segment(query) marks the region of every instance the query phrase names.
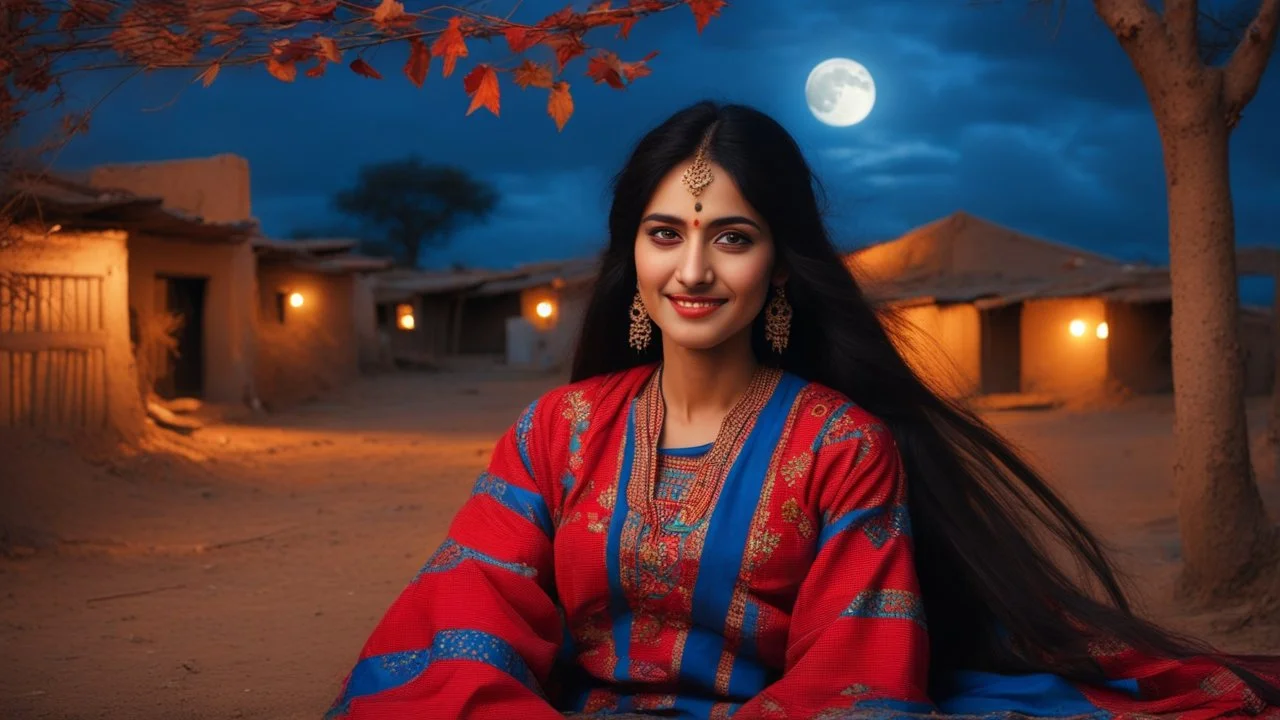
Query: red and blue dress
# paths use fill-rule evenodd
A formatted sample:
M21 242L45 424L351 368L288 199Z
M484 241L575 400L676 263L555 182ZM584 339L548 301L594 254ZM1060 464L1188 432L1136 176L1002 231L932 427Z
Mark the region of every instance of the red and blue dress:
M763 371L736 411L738 428L707 447L659 450L654 425L662 416L653 365L557 388L530 406L501 440L444 541L392 605L367 641L329 716L353 720L416 718L550 720L570 714L648 713L675 718L836 718L858 710L887 716L923 714L1127 717L1168 713L1189 720L1244 713L1280 717L1232 674L1210 661L1158 661L1139 657L1123 647L1097 647L1097 661L1115 682L1082 687L1050 675L1012 676L960 672L946 698L928 696L929 633L914 568L902 464L891 434L872 416L828 388L779 371Z

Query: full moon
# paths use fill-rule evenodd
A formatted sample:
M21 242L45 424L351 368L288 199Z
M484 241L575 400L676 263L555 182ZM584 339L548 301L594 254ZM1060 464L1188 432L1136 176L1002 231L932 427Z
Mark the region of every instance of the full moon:
M809 108L816 118L827 125L842 127L854 125L864 120L870 113L875 103L876 93L874 81L869 71L858 62L844 58L833 58L823 61L812 69L805 83L805 96Z

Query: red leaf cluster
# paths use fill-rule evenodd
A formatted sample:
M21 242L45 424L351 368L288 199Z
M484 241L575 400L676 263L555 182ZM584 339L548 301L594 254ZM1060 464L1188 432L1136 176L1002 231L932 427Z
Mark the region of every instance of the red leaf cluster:
M409 53L402 72L416 87L423 87L434 58L440 58L443 77L450 77L469 52L467 39L490 39L500 35L517 57L537 48L554 56L547 63L526 59L514 68L485 63L477 65L464 75L463 84L470 99L467 115L485 107L496 116L501 111L499 73L512 72L512 80L522 89L534 87L548 91L547 112L561 130L574 112L574 101L561 75L568 64L594 50L585 37L592 30L617 25L619 37L626 38L639 18L686 4L692 10L699 33L727 5L726 0L593 0L583 11L568 6L529 25L446 6L415 12L406 11L407 0L61 0L61 8L39 0L3 0L8 27L0 27L0 128L14 120L27 96L50 92L62 93L59 82L64 66L77 69L76 60L92 68L101 49L112 49L124 64L145 68L192 67L198 70L197 81L208 87L228 65L262 64L272 76L284 82L295 82L301 68L309 78L323 75L330 63L343 63L344 49L360 51L392 42L407 41ZM626 63L609 50L597 50L587 59L586 76L620 90L651 72L648 63L657 53ZM373 80L383 76L362 56L349 61L350 71ZM53 28L63 32L47 34L52 40L28 43L29 28Z
M651 74L651 70L646 63L658 55L657 51L652 52L641 60L634 62L623 62L613 52L602 50L591 58L588 64L587 75L598 83L605 83L617 89L623 89L634 80Z

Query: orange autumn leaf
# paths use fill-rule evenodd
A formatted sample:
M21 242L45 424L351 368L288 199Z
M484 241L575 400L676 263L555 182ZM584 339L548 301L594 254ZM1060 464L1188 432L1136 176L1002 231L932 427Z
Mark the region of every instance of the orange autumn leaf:
M627 39L631 30L639 19L639 12L650 12L663 9L663 3L659 0L630 0L627 9L631 11L630 15L624 17L621 21L618 36L623 39Z
M717 16L722 8L727 5L726 0L689 0L688 4L694 14L698 33L701 33L712 17Z
M658 55L658 51L653 51L637 62L621 63L621 70L628 83L630 83L641 77L649 76L652 72L647 63L653 59Z
M562 130L574 111L573 101L569 91L569 83L561 81L556 83L552 88L549 96L547 109L548 113L556 123L558 131Z
M621 73L621 63L614 53L603 50L589 60L586 74L598 83L606 83L616 89L623 89L625 85Z
M520 54L542 41L546 34L538 29L512 25L504 28L503 33L512 52L516 54Z
M269 72L272 76L284 82L292 82L295 80L297 71L296 65L293 61L282 62L273 57L268 59L266 65Z
M570 33L553 35L543 42L554 50L558 68L563 68L568 62L584 53L587 48L580 35Z
M514 72L514 81L523 89L531 86L550 89L553 83L553 76L549 67L526 59Z
M492 66L486 64L482 64L477 66L465 76L463 83L464 89L473 98L465 115L469 115L481 107L487 107L495 116L499 116L500 106L500 96L498 80L496 72Z
M271 52L280 63L294 63L315 57L320 51L318 42L308 39L283 39L271 43Z
M316 40L319 50L318 55L329 62L341 62L342 53L335 40L325 37L317 37Z
M619 27L618 37L625 40L629 38L630 31L634 26L638 19L639 18L633 15L622 20Z
M426 43L419 38L410 38L410 53L404 69L406 75L417 87L422 88L429 69L431 55Z
M359 75L373 79L382 79L382 75L362 58L358 58L351 62L349 66L352 71Z
M599 83L606 83L617 89L622 89L636 79L652 74L646 63L657 55L656 51L651 53L641 60L634 62L622 62L614 53L601 49L588 63L587 75Z
M218 76L220 69L220 63L214 62L198 75L197 79L201 80L203 87L209 87Z
M431 55L439 57L444 56L443 77L449 77L455 69L457 58L467 56L468 52L461 29L462 18L457 15L449 19L449 24L431 46Z
M412 18L405 12L403 4L397 0L382 0L374 12L372 18L374 22L384 26L401 25L412 22Z

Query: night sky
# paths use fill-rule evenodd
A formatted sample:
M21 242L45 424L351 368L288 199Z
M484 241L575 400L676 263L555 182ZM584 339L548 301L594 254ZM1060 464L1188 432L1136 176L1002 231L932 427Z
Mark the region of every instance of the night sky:
M1072 0L1060 25L1054 12L1029 8L1027 1L919 0L737 0L699 36L687 8L643 20L624 43L605 29L590 37L632 60L659 49L651 74L623 92L590 82L582 58L568 68L577 111L561 134L545 113L546 92L503 83L501 119L481 110L468 118L461 79L473 63L506 54L505 42L476 42L453 76L443 80L436 60L424 89L416 89L401 73L405 49L390 46L366 57L386 78L369 81L337 66L324 79L281 84L260 67L224 71L209 90L188 83L190 75L162 73L134 81L110 97L96 112L90 132L62 150L57 167L77 170L94 164L237 153L251 161L253 210L269 235L286 236L297 228L333 225L328 197L353 181L359 165L417 154L429 161L456 164L495 184L503 198L490 222L459 232L446 248L429 251L426 263L489 266L590 254L602 245L608 181L640 134L676 109L703 98L751 104L775 116L796 135L829 191L833 234L847 248L881 240L961 209L1033 234L1134 260L1167 261L1166 215L1159 143L1145 96L1126 57L1085 0ZM1280 66L1277 58L1232 140L1232 171L1239 244L1280 244L1274 217L1280 192L1280 134L1265 128L1280 126ZM877 81L878 104L866 122L850 128L824 127L804 107L803 84L811 67L829 56L851 57L867 66ZM563 0L525 0L514 17L533 22L563 6ZM92 100L116 79L93 75L72 87L79 99ZM492 2L490 12L505 13L511 3Z

